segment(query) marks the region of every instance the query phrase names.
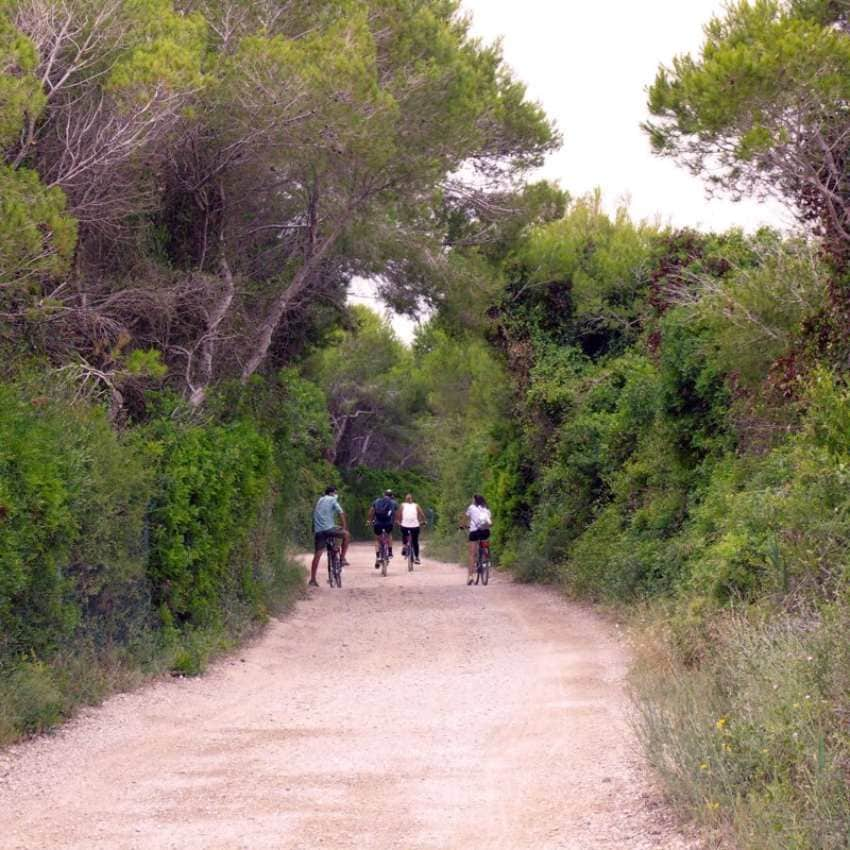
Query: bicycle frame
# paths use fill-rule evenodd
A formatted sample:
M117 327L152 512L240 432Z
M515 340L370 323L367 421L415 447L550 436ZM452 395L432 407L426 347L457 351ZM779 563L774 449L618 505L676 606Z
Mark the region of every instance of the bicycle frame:
M338 537L330 537L326 539L326 547L328 566L328 573L329 583L331 587L342 588L342 567L341 562L342 558L340 542Z
M476 575L475 584L481 583L486 586L489 582L490 560L490 544L489 540L479 540L478 545L476 559Z
M402 531L402 539L403 547L405 547L407 554L407 561L408 569L411 573L414 568L414 555L412 545L412 533Z
M382 531L379 538L380 544L380 550L379 559L381 563L381 576L387 576L387 568L389 561L389 556L390 536L386 531Z

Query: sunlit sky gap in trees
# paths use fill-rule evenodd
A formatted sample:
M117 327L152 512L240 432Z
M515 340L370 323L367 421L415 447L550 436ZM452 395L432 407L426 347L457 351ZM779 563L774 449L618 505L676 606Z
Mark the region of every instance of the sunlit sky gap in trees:
M550 157L540 176L557 181L574 196L601 188L609 212L626 200L634 218L715 231L739 225L750 232L765 224L791 228L793 219L777 204L706 197L705 184L672 161L655 157L639 124L647 119L646 88L654 79L659 63L669 64L675 54L698 50L703 40L703 25L725 8L722 0L535 0L463 0L464 7L472 16L473 33L488 42L501 38L506 62L527 86L530 98L539 101L565 137L562 149ZM355 286L352 301L379 308L372 285L362 280ZM411 340L415 324L395 317L392 325L405 341Z

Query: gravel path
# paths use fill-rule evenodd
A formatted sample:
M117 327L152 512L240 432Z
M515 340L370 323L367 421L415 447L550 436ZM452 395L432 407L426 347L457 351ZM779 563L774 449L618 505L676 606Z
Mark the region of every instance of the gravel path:
M396 558L386 579L374 572L368 547L353 547L343 590L315 589L285 620L273 622L262 639L196 680L164 680L90 710L58 732L0 753L0 849L5 850L345 850L681 850L687 846L648 786L625 721L626 703L621 685L629 658L615 630L586 609L539 588L519 586L497 575L487 588L466 587L459 568L430 561L409 575Z

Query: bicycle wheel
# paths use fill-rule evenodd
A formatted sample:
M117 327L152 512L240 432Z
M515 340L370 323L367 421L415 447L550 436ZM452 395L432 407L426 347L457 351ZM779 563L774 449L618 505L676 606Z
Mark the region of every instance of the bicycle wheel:
M341 587L341 561L339 549L335 547L328 547L328 563L329 583L331 587Z
M408 535L407 545L407 559L408 569L411 573L414 569L414 557L412 545L412 537Z
M489 581L490 565L489 557L484 558L480 567L481 577L481 581L482 585L486 586Z

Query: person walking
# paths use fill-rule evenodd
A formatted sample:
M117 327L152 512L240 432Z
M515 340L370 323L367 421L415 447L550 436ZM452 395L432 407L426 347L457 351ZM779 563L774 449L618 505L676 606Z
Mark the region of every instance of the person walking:
M421 527L428 524L423 510L413 499L413 495L408 492L397 513L397 521L401 529L403 545L402 555L407 556L407 547L412 547L415 564L420 564L419 537Z
M314 533L314 554L311 566L311 575L308 586L318 587L317 573L322 554L326 548L327 539L333 537L342 538L341 561L343 566L348 566L346 555L350 541L350 534L348 530L347 519L337 496L337 488L329 485L323 496L319 498L315 506L313 519Z

